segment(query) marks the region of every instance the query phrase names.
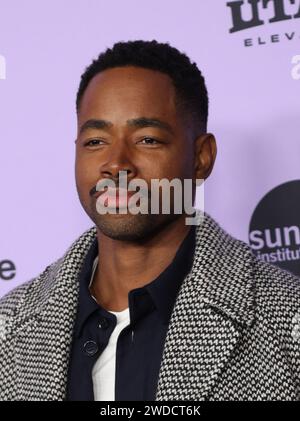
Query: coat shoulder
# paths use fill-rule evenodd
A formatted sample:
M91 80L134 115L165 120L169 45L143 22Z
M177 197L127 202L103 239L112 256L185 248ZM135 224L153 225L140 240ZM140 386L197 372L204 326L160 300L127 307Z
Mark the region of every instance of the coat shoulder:
M21 284L10 291L0 299L0 315L10 317L14 316L19 309L22 309L22 311L26 312L26 305L29 311L28 305L32 307L39 304L39 297L41 296L43 289L47 287L46 285L49 273L55 269L59 263L60 259L58 260L47 266L41 273L27 281Z
M252 280L252 287L255 294L258 305L277 307L280 308L281 306L299 308L300 304L300 278L288 271L266 262L258 258L253 251L249 244L234 237L225 231L210 215L208 218L212 228L211 230L216 233L217 243L222 245L221 252L222 256L226 256L226 263L231 262L236 272L239 267L243 269L238 273L240 275L247 270L247 274L249 274Z
M0 299L0 315L7 316L13 316L18 312L22 313L23 318L33 313L34 309L43 306L48 297L55 285L60 270L64 265L67 266L67 270L76 265L80 265L81 262L96 234L95 227L91 227L78 237L70 246L66 251L63 256L53 262L44 269L41 273L13 289Z
M264 262L255 257L254 269L253 274L255 284L256 294L255 293L257 306L264 315L270 317L277 315L280 317L293 317L299 315L300 318L300 278L285 270L266 262Z

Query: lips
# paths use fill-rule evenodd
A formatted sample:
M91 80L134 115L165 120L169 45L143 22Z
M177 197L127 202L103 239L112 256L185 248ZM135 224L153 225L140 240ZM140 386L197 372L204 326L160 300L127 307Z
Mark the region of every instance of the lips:
M101 202L103 206L108 207L113 207L118 208L123 207L127 207L128 205L129 200L135 192L133 191L128 191L127 189L121 188L117 188L108 187L103 191L99 192L96 196L97 198L101 197Z

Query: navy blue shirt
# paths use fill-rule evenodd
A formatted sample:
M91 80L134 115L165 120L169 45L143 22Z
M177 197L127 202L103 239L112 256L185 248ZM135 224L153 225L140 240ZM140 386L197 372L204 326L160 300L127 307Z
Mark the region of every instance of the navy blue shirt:
M116 354L115 401L135 400L140 401L151 401L155 400L160 365L168 326L177 295L184 278L191 268L194 256L195 242L195 227L191 226L189 231L179 248L171 264L153 281L142 287L131 290L128 295L130 319L130 324L121 331L118 338ZM79 298L70 357L67 386L67 400L80 400L89 401L94 400L92 376L92 370L93 366L107 345L110 337L116 325L116 316L112 313L99 306L90 294L89 287L94 259L98 254L98 244L96 236L83 263L79 279Z

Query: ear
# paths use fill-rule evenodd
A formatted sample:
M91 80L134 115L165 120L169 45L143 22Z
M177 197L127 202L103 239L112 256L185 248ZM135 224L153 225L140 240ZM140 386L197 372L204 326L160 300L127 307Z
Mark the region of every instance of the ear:
M206 133L201 135L195 139L195 160L194 173L196 179L206 179L210 174L213 168L216 157L217 151L216 141L214 135L210 133Z

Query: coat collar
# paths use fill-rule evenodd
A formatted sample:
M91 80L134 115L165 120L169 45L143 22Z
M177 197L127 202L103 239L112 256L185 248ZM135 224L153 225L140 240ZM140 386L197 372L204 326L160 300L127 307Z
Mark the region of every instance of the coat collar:
M242 325L249 326L253 323L255 306L254 283L254 278L253 274L255 258L249 246L227 234L216 222L213 218L206 214L202 222L197 228L194 262L186 288L197 290L198 299L214 308L235 322Z

